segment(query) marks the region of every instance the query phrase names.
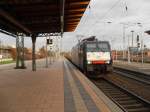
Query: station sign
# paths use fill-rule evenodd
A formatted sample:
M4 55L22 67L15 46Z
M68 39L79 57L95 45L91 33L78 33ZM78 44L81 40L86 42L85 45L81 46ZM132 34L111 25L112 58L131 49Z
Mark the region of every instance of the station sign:
M52 46L50 46L50 50L52 50Z
M53 40L51 39L47 39L47 44L53 44Z
M129 49L130 53L135 54L137 54L139 52L139 48L137 47L129 47Z
M48 47L49 50L52 50L53 48L53 44L49 44Z

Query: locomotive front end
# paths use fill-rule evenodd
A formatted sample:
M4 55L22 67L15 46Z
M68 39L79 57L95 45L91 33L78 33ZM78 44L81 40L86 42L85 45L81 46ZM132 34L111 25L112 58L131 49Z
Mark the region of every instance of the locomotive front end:
M110 71L112 67L112 62L111 53L110 46L108 42L101 41L99 42L95 42L87 43L86 48L87 52L86 50L86 60L87 68L87 72L93 72L98 73L103 72Z

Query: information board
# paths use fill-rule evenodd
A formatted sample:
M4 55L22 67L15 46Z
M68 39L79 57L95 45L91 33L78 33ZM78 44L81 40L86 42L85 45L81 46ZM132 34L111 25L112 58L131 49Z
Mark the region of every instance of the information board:
M130 53L135 54L137 54L139 52L139 48L137 47L129 47L129 49Z

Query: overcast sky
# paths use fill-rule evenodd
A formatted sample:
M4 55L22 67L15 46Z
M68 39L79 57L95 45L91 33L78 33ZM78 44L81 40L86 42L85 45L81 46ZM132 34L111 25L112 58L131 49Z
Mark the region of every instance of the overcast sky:
M64 49L69 49L71 48L66 46L71 46L77 42L77 38L76 35L82 35L86 37L87 37L91 35L95 35L100 40L108 40L113 44L111 48L115 48L122 49L123 37L123 23L126 24L130 24L126 26L126 45L127 47L128 37L131 46L131 30L135 30L134 37L135 35L134 40L136 43L136 35L142 35L145 44L149 47L150 47L150 36L146 34L142 33L146 30L150 30L150 0L92 0L90 4L90 8L88 7L80 23L76 29L76 31L72 33L66 33L64 37L63 44ZM141 27L138 26L140 25L135 25L135 23L142 23ZM136 45L135 42L134 45ZM112 23L107 23L110 22Z
M78 39L81 35L85 38L89 36L94 35L100 40L108 40L112 44L112 48L115 49L122 49L123 37L123 24L129 24L126 27L125 31L126 37L126 45L127 47L128 37L131 45L131 30L135 30L134 37L134 41L136 41L136 35L140 35L140 39L142 35L144 40L144 44L146 44L150 49L150 36L146 34L142 33L146 30L150 30L150 0L91 0L90 5L87 9L85 13L78 26L74 32L66 33L64 33L64 37L62 40L63 45L63 49L68 51L69 50L76 44ZM15 44L15 39L11 38L12 39L8 40L8 36L1 34L0 33L0 37L3 41L3 43L5 43L13 45ZM38 37L37 42L38 48L45 44L45 40L43 39ZM29 47L31 47L31 39L26 37L25 41L25 45ZM141 26L134 24L136 23L141 23ZM110 22L112 23L107 23Z

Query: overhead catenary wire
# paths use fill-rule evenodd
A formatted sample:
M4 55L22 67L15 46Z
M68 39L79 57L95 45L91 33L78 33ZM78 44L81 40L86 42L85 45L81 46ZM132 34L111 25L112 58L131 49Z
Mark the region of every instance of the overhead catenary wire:
M118 0L113 4L112 5L103 15L99 17L98 15L93 12L94 11L92 6L90 4L88 8L90 9L89 10L90 14L89 12L86 17L86 21L84 21L84 26L86 22L87 24L87 21L89 21L88 17L92 15L93 17L94 18L95 18L94 24L92 21L93 24L92 24L89 26L83 29L85 30L84 33L91 32L93 32L93 27L95 29L96 26L94 26L99 24L96 24L102 21L102 22L106 22L101 20L106 19L104 18L108 17L108 14L110 14L112 10L118 6L119 3L120 5L120 2L123 3L123 6L120 6L125 10L121 13L123 13L127 16L129 16L129 12L131 11L131 7L129 5L128 7L127 0ZM141 22L139 23L146 24L145 22ZM115 23L117 22L116 20ZM114 21L113 22L114 24Z
M100 18L96 16L95 16L97 20L97 21L95 22L100 21L105 18L106 18L106 17L112 10L114 8L123 0L117 0L105 13L100 17L102 18Z
M105 18L106 18L106 17L112 10L113 9L123 0L118 0L104 13L101 17L100 19L97 15L96 16L93 12L95 20L96 21L92 24L90 25L93 26L97 23L101 21ZM91 29L88 30L93 31ZM92 14L92 9L91 12ZM86 30L86 32L87 32L87 31Z
M112 11L112 9L116 7L122 0L118 0L111 6L113 7L109 7L111 8L107 10L106 13L103 14L99 20L100 20L104 19L107 15L108 14Z
M101 20L106 17L108 13L110 13L112 9L116 7L121 1L122 0L118 0L111 6L113 7L109 7L111 8L105 12L107 13L103 13L105 14L100 17L103 17L99 19L99 17L96 17L98 16L93 13L93 17L97 19L95 21L91 26L95 25L95 23L99 22ZM90 12L89 13L88 12L84 21L84 26L86 22L87 23L89 16L92 15L92 6L90 3L88 7L89 10L86 10ZM90 32L86 30L91 30L92 32L91 28L87 27L89 28L84 28L86 29L84 33L82 34L88 33L86 32Z

